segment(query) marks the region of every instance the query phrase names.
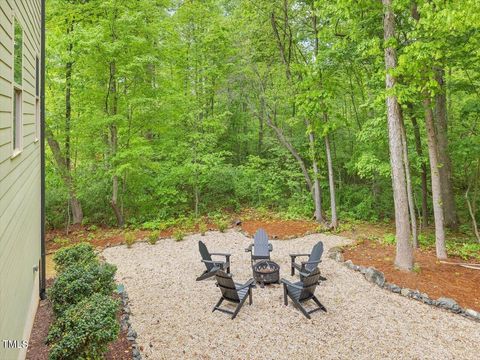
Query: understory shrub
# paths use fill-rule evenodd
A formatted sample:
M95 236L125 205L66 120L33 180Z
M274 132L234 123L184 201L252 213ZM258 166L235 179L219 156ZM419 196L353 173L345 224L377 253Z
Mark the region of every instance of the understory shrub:
M124 239L126 244L128 248L132 248L131 247L135 242L136 238L134 233L130 232L126 233L125 232Z
M97 263L98 261L96 257L94 249L92 245L88 243L82 243L60 249L54 254L53 259L55 263L55 268L58 273L62 272L66 269L74 265L83 266L94 263Z
M52 286L49 290L48 295L52 302L54 312L56 316L60 316L71 306L94 294L111 295L115 287L114 277L116 270L115 266L107 263L101 264L96 262L82 266L80 265L67 267L64 271L60 273Z
M97 293L87 298L68 308L62 316L58 318L50 328L49 333L47 338L47 342L52 345L49 355L49 359L54 360L60 359L64 360L77 359L100 359L107 349L108 343L116 339L119 333L119 325L116 319L116 314L119 304L109 295Z
M156 230L150 233L148 237L148 241L151 245L155 245L158 240L160 236L160 232Z
M185 232L183 230L179 229L178 229L174 231L173 236L174 240L177 241L181 241L183 240L185 236Z

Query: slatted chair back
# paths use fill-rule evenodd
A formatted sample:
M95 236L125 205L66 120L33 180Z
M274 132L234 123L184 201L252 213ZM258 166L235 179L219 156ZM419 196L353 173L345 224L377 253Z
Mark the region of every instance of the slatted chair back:
M210 254L205 244L201 241L199 241L199 249L201 256L203 260L212 261L211 255ZM210 263L205 263L206 267L208 271L211 271L214 266L214 264Z
M320 278L320 272L318 268L315 268L310 274L303 279L302 284L303 288L301 292L299 297L299 301L301 301L309 299L313 297Z
M313 248L308 260L308 262L315 262L320 261L322 255L324 250L324 246L322 241L319 241ZM305 268L308 272L312 272L318 265L318 263L313 263L311 264L307 264L306 263Z
M227 300L238 303L240 300L233 280L231 274L228 274L221 270L220 270L215 273L217 285L220 289L223 297Z
M268 236L264 229L260 228L261 229L258 229L254 237L253 256L256 257L269 257L269 249Z

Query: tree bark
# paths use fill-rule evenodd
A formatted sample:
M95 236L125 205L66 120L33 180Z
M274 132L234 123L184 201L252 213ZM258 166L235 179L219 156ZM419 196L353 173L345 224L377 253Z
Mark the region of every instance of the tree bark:
M416 216L415 206L412 188L410 169L408 154L408 146L406 136L406 132L403 120L403 116L402 114L401 125L401 136L402 142L405 171L406 178L407 192L408 204L409 208L411 225L412 233L412 243L414 248L418 248L418 236Z
M472 227L477 240L480 244L480 236L475 215L476 213L476 200L477 188L479 180L480 174L480 157L477 161L477 165L476 170L473 174L473 184L474 190L473 203L473 207L468 195L471 187L471 181L469 181L468 187L466 191L465 196L466 201L472 223Z
M313 187L312 182L304 161L299 154L285 136L282 130L273 123L269 115L267 114L266 118L268 126L273 129L277 137L280 142L292 155L296 160L299 165L304 176L307 187L309 191L313 194Z
M67 168L65 158L62 154L59 143L55 138L49 126L45 126L45 135L48 143L51 150L60 173L68 192L69 196L69 203L71 208L72 214L72 224L78 224L82 222L83 218L83 212L81 204L76 194L76 190L73 178L72 178L71 173Z
M123 214L118 204L118 198L119 180L118 175L114 174L112 180L112 194L110 203L116 217L117 223L120 227L124 226L124 219ZM109 113L113 116L117 115L118 109L118 99L116 79L116 66L115 62L110 62L110 77L109 92L112 96L112 102ZM118 132L117 127L114 123L109 126L110 134L110 139L109 143L110 147L110 152L113 157L116 154L118 145ZM107 113L108 111L108 103L107 101Z
M440 88L440 92L435 95L435 120L438 150L439 172L441 183L444 217L446 226L452 229L457 229L459 224L456 209L452 178L452 166L450 157L448 151L448 132L447 109L447 102L445 85L444 80L444 73L443 69L436 69L436 80Z
M430 163L431 175L433 205L436 241L436 254L438 259L447 259L445 244L444 215L442 205L442 196L441 183L439 171L439 166L437 152L438 146L436 138L434 120L433 115L433 111L431 107L431 101L429 95L426 95L423 102L425 113L425 120L427 132L428 146Z
M415 140L415 146L417 154L422 161L421 164L421 181L422 203L422 224L428 225L428 207L427 200L428 196L427 175L427 167L423 158L423 153L421 141L421 137L419 127L416 116L413 109L413 106L410 104L409 106L411 114L411 119Z
M336 205L336 198L335 189L334 176L332 160L330 146L329 138L328 134L324 137L325 143L327 162L328 175L329 181L330 200L331 212L331 222L330 226L333 228L338 228L338 221Z
M392 172L392 181L395 211L396 235L396 253L395 264L399 269L410 270L413 266L413 253L410 241L410 225L408 201L404 160L401 132L401 125L402 121L400 107L396 96L391 93L396 83L396 79L391 75L391 70L396 68L396 50L391 46L387 46L384 51L386 74L386 89L389 94L386 99L388 122L390 157ZM392 5L392 0L382 0L384 7L384 35L385 43L395 37L395 20Z
M321 191L319 181L319 176L318 165L316 157L315 148L315 138L313 130L309 121L305 120L306 127L309 134L309 142L312 164L313 172L314 176L313 191L313 197L315 209L314 215L317 222L322 223L323 221L322 209L321 198Z

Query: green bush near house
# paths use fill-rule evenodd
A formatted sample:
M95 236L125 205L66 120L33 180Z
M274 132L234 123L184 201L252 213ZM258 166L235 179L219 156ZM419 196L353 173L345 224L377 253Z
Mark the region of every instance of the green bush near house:
M98 263L98 260L95 254L94 248L91 244L87 243L81 243L75 245L59 249L54 255L53 259L55 263L55 268L58 273L60 273L72 266L85 266L94 263Z
M64 271L60 273L52 286L48 291L48 295L52 303L53 309L56 316L60 316L70 307L95 294L111 295L115 287L114 277L116 270L115 266L107 263L103 264L97 262L93 262L84 266L79 265L67 267Z
M49 360L97 359L101 359L107 350L108 343L115 340L118 336L119 332L119 326L116 316L119 304L109 295L97 293L87 298L68 308L62 316L58 318L50 328L49 333L47 338L47 342L52 345L49 354Z

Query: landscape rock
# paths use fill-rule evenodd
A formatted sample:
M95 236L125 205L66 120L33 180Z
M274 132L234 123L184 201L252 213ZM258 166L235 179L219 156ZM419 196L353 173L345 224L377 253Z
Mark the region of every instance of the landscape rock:
M367 269L367 268L363 266L359 266L359 271L363 274L365 274Z
M141 359L141 355L138 349L134 348L132 351L133 359L137 360Z
M376 284L381 287L383 287L385 280L384 274L381 272L372 267L370 267L366 270L365 274L365 278L369 281Z
M480 313L472 309L466 309L465 311L465 315L472 318L480 320Z
M130 327L127 334L127 338L131 338L135 339L137 336L137 334L135 330L134 331L132 327Z
M354 264L353 263L351 260L346 260L348 261L344 261L346 262L344 263L347 268L352 269L353 269Z
M341 253L343 252L341 247L337 246L333 247L328 250L328 257L332 259L335 259L337 253Z
M402 289L398 285L394 284L391 284L390 290L395 293L400 293Z
M411 290L407 288L402 288L400 292L401 295L406 297L410 294Z
M462 308L457 304L455 300L454 300L450 298L442 297L437 300L438 302L438 306L445 309L449 310L456 313L460 313L462 310Z

